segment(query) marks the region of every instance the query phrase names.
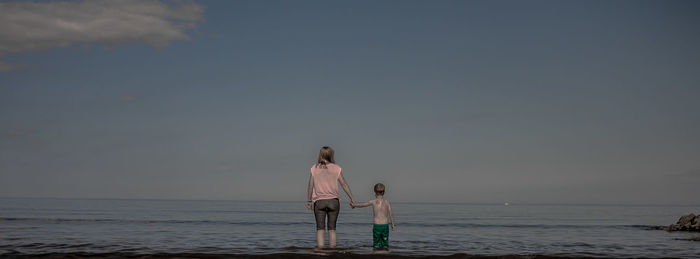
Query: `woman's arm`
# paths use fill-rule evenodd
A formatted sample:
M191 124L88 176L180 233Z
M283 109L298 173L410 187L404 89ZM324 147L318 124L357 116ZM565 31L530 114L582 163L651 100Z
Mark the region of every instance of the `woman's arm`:
M351 204L352 203L356 202L355 201L349 186L345 180L341 172L340 174L339 181L342 187L348 196L349 196Z
M312 201L312 196L314 184L313 177L310 173L307 194L307 200L306 205L307 209L311 209Z

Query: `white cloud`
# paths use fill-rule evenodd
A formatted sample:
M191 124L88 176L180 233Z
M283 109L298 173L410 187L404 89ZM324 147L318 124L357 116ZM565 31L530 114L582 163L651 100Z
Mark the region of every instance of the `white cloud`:
M25 64L19 63L10 63L4 62L0 60L0 72L4 71L8 71L10 70L23 68L30 67L30 66Z
M185 31L194 27L201 18L205 8L195 2L185 1L162 2L157 0L80 0L82 1L36 2L8 2L0 3L0 57L6 54L83 44L103 44L140 43L157 46L163 46L174 40L184 40L189 38ZM22 65L0 61L0 71L21 67Z
M131 102L137 99L136 96L130 95L126 95L128 96L121 96L120 95L119 100L126 102Z
M31 134L35 131L33 128L18 128L20 129L16 129L8 131L8 134L14 136L19 136Z

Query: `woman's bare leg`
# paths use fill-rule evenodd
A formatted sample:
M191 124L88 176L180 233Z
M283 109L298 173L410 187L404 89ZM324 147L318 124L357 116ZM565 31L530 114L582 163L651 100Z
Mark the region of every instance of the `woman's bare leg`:
M317 236L316 234L317 240L317 242L318 248L323 248L325 241L324 237L325 235L324 230L317 230Z
M336 246L336 241L337 239L336 234L336 230L329 230L329 247L331 248L335 248Z

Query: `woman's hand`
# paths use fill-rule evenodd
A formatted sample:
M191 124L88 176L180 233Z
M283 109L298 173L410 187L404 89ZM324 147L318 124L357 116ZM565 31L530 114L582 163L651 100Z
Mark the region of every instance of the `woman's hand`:
M312 208L312 203L311 201L307 201L305 206L306 206L307 209L311 210Z

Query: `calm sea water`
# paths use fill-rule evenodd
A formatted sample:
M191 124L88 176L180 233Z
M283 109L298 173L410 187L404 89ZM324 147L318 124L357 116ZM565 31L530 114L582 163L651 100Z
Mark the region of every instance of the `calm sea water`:
M89 252L101 253L122 252L145 254L167 252L223 253L244 254L290 253L308 253L315 244L315 226L312 212L304 208L303 202L182 201L158 200L4 199L0 200L0 254L23 254ZM671 206L634 206L490 205L405 203L393 202L398 229L390 234L392 253L411 255L446 255L458 253L489 255L526 254L608 257L663 257L700 258L700 242L683 240L700 234L674 233L648 229L654 225L667 225L674 222L682 215L699 212L697 207ZM338 224L339 247L346 247L350 253L371 253L371 208L351 209L343 203Z

